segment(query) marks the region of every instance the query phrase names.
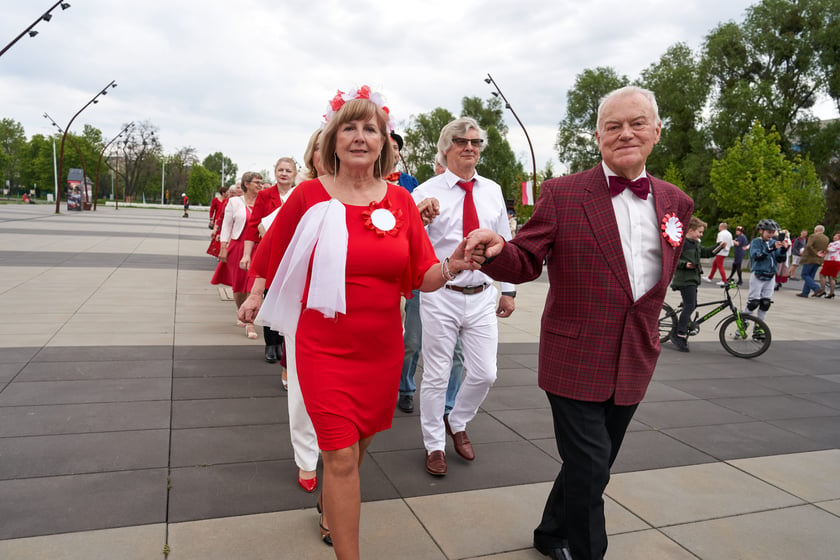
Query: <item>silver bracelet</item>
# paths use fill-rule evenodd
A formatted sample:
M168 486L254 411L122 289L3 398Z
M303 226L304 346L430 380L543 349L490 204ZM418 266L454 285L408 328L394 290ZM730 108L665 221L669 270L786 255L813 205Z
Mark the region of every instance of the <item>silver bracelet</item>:
M449 268L449 259L447 256L443 261L441 269L444 280L449 281L454 281L458 274L452 274Z

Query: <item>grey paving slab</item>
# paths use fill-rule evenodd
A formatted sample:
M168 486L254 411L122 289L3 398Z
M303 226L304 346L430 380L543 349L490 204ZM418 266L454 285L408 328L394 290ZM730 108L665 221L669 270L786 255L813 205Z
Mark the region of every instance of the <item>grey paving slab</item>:
M172 360L172 346L99 346L91 345L82 347L64 347L58 346L41 348L31 360L35 362L75 362L98 361L135 361L158 360Z
M639 405L635 415L637 420L657 429L692 426L704 426L718 424L725 424L752 421L750 417L703 400L687 400L683 401L653 402L644 402Z
M491 390L481 407L487 411L542 408L550 408L548 400L544 391L535 386L520 386L516 387L499 387Z
M553 418L550 409L542 408L536 409L502 410L493 411L489 414L498 420L502 424L522 438L528 440L548 438L554 438Z
M823 417L821 416L840 416L840 411L796 396L784 395L774 395L772 396L757 396L733 398L725 398L713 399L711 402L761 420Z
M840 475L840 449L831 449L824 451L743 459L730 461L730 464L809 502L819 502L840 499L840 486L836 483Z
M172 429L269 424L288 424L288 414L287 399L283 397L248 397L244 398L230 398L195 400L181 400L172 402Z
M537 371L526 368L514 368L512 369L499 369L497 372L497 378L493 386L496 387L521 386L536 386L538 381Z
M674 387L670 384L657 381L652 381L649 385L645 394L643 401L646 402L673 401L692 400L698 398L690 394Z
M805 438L809 441L816 442L821 448L834 447L840 447L840 416L825 417L804 419L776 420L769 421L772 425L793 433Z
M169 430L143 430L99 433L0 438L0 479L10 479L158 468L167 466L169 459Z
M798 394L797 396L802 399L821 404L835 409L840 411L840 391L836 392Z
M112 472L82 475L20 479L0 481L0 519L5 520L0 526L0 539L16 538L30 536L155 523L163 523L166 519L167 469L152 469L148 470Z
M0 437L72 434L76 433L139 430L170 429L170 401L160 401L121 402L117 403L92 403L65 405L48 405L0 407Z
M172 396L176 400L228 398L269 397L285 396L286 392L282 387L281 376L254 376L197 378L177 378L172 381Z
M656 431L635 431L626 433L620 452L612 468L612 472L616 473L664 468L713 462L717 459L663 433Z
M833 391L837 391L837 384L833 382L814 376L808 375L802 376L787 376L768 378L763 377L748 379L746 381L753 381L758 384L787 393L794 393L798 394L809 393L817 393ZM833 367L838 367L837 363Z
M175 360L235 360L242 361L244 365L255 365L264 363L264 345L251 341L247 346L236 346L229 344L223 345L201 346L191 345L174 347L173 351ZM243 329L231 329L236 335L238 340L248 340L242 335ZM234 320L229 322L232 327L235 323L234 307L230 307L230 318Z
M26 364L24 363L17 363L13 362L11 363L0 363L0 386L1 386L10 381L23 369Z
M281 376L282 368L278 363L270 364L263 359L245 361L241 359L200 359L198 360L175 360L172 371L174 376L179 378L196 377L224 377L254 375L268 375ZM252 350L252 354L258 356L264 350L261 348Z
M193 466L289 459L293 457L288 424L267 424L250 426L231 426L207 428L175 429L171 435L171 466L176 467Z
M669 435L705 453L722 460L819 450L826 448L828 444L805 438L789 430L764 422L750 422L744 423L669 429L664 431Z
M677 380L665 382L668 386L694 396L695 398L708 399L727 397L759 396L768 395L781 395L782 391L764 386L754 382L742 379L731 378L719 379L705 379Z
M537 482L553 481L559 470L559 463L537 447L527 441L482 444L474 445L476 459L472 462L465 461L456 455L450 442L447 447L448 474L444 477L432 477L425 472L425 450L419 449L376 453L371 455L402 496L415 496Z
M167 378L147 379L61 381L49 382L13 382L0 393L0 406L11 406L55 404L143 401L155 401L170 398L171 381Z
M119 379L163 377L167 378L172 376L172 360L153 360L131 361L119 360L121 361L103 361L81 362L70 361L52 362L30 362L17 377L17 381L60 381L102 379Z
M0 364L8 364L25 363L30 360L40 351L41 347L0 347Z

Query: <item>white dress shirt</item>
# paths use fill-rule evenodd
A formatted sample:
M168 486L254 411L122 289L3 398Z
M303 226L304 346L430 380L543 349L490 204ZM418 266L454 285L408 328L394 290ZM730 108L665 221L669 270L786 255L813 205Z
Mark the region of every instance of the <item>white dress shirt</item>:
M716 243L719 244L722 242L726 243L725 247L715 256L727 257L729 256L730 250L734 244L734 240L732 234L727 230L729 229L725 229L718 232L716 239Z
M456 184L462 179L447 169L444 173L431 178L413 190L412 195L416 203L431 197L438 199L440 206L440 214L426 228L429 237L438 259L442 261L453 253L463 238L463 206L466 192ZM508 241L512 238L505 204L500 185L475 173L474 178L473 195L480 226L494 231ZM476 286L492 283L493 279L480 271L462 271L450 284L458 286ZM501 292L515 291L515 285L505 282L500 282Z
M612 203L634 300L638 300L659 282L662 270L661 233L656 211L652 189L646 200L642 200L629 189L625 189L618 195L612 197ZM610 176L617 176L602 160L602 165L608 181ZM636 179L647 176L644 170Z

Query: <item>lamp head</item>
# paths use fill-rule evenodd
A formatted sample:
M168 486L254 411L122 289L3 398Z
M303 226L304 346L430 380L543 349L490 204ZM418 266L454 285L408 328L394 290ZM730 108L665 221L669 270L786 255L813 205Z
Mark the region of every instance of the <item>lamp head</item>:
M490 84L492 82L491 77L490 79L489 77L484 79L485 83Z
M38 35L38 31L34 30L32 30L28 32L29 37L34 37Z
M65 10L72 6L68 3L62 2L60 5L61 9L64 10Z
M52 19L52 15L50 13L46 13L42 16L42 20L48 22Z

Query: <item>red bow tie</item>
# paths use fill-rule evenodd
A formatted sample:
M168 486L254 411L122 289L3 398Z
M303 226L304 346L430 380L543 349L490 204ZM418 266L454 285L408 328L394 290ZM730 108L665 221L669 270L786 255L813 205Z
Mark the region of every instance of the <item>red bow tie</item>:
M617 176L609 176L609 189L611 196L618 196L625 188L629 188L635 195L644 200L646 200L650 191L649 180L647 177L641 177L635 181L631 181L623 177Z

